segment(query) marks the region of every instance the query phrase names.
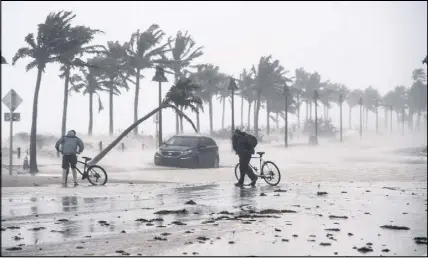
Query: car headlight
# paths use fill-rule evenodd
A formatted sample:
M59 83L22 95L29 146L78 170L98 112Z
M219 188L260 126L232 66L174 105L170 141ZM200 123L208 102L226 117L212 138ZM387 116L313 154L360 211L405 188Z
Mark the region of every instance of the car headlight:
M184 156L185 155L191 155L193 151L194 150L186 150L188 151L184 151L180 154Z
M161 152L158 150L157 152L156 150L155 156L161 156Z

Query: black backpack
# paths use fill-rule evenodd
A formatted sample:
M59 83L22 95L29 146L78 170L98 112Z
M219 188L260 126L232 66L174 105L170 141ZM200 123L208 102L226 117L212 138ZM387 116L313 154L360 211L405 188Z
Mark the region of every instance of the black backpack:
M246 133L245 132L245 136L246 140L252 148L255 148L257 146L258 142L257 138L254 136L250 134Z

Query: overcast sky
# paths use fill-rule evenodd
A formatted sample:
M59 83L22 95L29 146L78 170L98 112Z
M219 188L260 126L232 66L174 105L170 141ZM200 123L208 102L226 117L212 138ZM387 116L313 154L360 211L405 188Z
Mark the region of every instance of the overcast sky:
M97 37L93 44L105 44L108 40L128 41L131 34L138 29L144 30L154 23L158 24L171 37L179 30L186 30L192 35L198 46L204 46L204 54L196 63L212 63L219 66L222 71L237 77L243 68L248 68L257 63L261 56L272 54L273 58L279 59L283 66L293 74L296 68L303 67L310 72L319 71L322 79L342 83L352 89L373 86L383 94L397 85L411 86L411 74L414 69L423 67L421 61L427 53L427 2L242 2L128 2L124 1L110 2L47 2L1 1L1 54L10 62L18 48L25 46L24 37L29 33L36 33L38 24L43 22L48 13L63 10L73 11L77 16L72 23L76 25L85 25L107 32ZM38 131L60 134L64 83L58 76L58 66L49 64L43 76L39 100ZM14 65L2 65L2 97L13 87L24 101L16 111L21 113L21 121L15 124L15 132L30 131L33 97L36 78L36 69L25 73L25 66L30 60L25 58ZM69 101L68 128L86 134L88 126L88 97L73 93ZM133 98L135 88L114 99L114 129L125 129L133 120ZM157 106L157 84L150 81L155 71L146 69L141 85L139 114L143 115ZM108 133L108 94L101 94L105 110L94 115L94 133ZM164 130L167 135L175 131L175 118L168 110L164 116ZM218 130L221 126L221 105L216 102L214 110L214 127ZM147 133L154 133L155 125L151 119L139 127ZM201 118L202 132L209 129L208 108ZM2 137L8 136L9 128L2 116ZM266 115L262 110L260 120L261 124L266 124ZM165 93L170 86L167 82L162 89ZM229 113L225 119L229 125L230 117ZM237 122L241 121L238 108ZM185 123L185 130L190 130L190 126ZM2 112L8 110L2 103ZM247 105L243 116L247 118ZM236 107L241 107L238 99ZM335 110L330 113L335 118Z

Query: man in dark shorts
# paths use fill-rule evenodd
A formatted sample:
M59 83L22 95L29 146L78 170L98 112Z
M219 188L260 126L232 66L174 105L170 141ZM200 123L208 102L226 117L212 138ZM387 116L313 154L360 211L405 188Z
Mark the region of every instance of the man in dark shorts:
M74 130L70 130L65 137L63 136L56 142L55 147L57 151L62 153L63 156L62 161L62 182L63 186L67 186L66 182L67 180L67 170L71 167L74 182L74 186L77 186L77 173L76 169L77 159L77 155L75 154L80 154L84 149L84 144L80 138L76 137L76 133Z

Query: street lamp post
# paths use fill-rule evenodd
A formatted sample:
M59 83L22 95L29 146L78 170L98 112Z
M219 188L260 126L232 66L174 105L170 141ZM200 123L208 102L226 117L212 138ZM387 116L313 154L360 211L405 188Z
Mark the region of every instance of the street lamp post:
M288 146L288 102L289 90L290 90L288 85L285 83L283 90L283 92L285 100L285 113L284 117L285 123L285 148L289 147Z
M234 93L238 88L236 84L235 79L231 77L230 80L228 87L229 90L231 90L231 98L232 116L232 134L233 134L235 130L235 126L234 109Z
M362 137L362 125L363 119L362 121L363 109L362 111L363 100L361 96L359 100L360 110L360 129L359 127L360 135L360 140Z
M339 95L340 113L340 142L344 141L343 140L343 134L342 119L342 110L343 98L342 94Z
M157 66L155 75L152 80L158 82L158 86L159 96L158 95L159 106L161 105L162 101L162 90L161 85L162 87L162 82L168 82L167 78L165 77L164 70L161 66ZM158 121L159 125L158 130L158 141L159 147L162 143L162 130L163 132L162 123L162 110L163 109L159 110Z

